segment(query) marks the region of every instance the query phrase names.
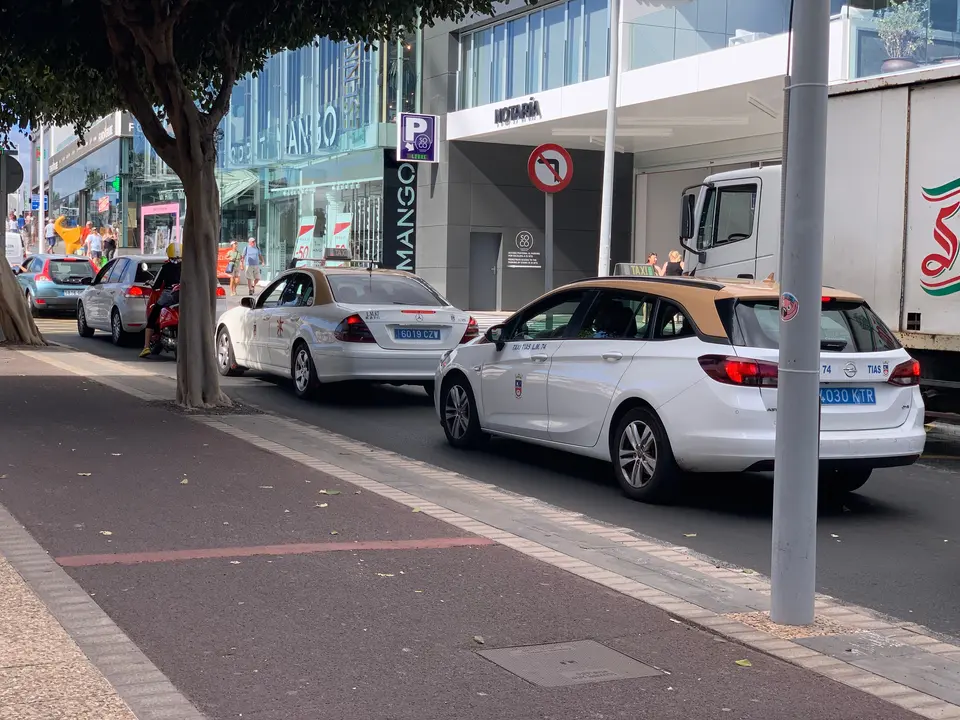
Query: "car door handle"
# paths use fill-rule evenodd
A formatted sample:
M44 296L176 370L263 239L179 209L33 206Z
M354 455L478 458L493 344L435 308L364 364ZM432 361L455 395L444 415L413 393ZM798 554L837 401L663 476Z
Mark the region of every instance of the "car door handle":
M607 352L602 354L603 359L613 362L619 361L624 355L620 352Z
M545 354L539 354L535 355L532 355L531 358L534 362L542 363L548 360L549 356Z

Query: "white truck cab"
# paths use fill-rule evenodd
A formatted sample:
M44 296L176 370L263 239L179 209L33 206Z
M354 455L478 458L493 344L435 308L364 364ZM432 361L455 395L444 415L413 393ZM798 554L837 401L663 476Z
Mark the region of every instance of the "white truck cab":
M747 278L762 279L777 271L780 231L781 166L773 166L735 170L710 176L701 184L683 190L680 238L685 250L684 266L686 271L696 275L729 278Z

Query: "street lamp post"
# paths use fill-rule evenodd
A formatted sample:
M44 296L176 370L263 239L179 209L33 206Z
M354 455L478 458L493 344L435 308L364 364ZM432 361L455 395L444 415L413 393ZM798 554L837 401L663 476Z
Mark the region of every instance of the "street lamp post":
M811 624L814 618L819 437L820 328L825 190L829 39L829 0L806 0L795 4L793 23L793 46L788 133L789 163L785 170L785 199L781 259L780 336L773 517L771 618L774 622L793 625Z
M620 0L610 0L610 26L609 43L610 53L609 62L608 95L604 144L604 157L602 181L601 216L599 247L598 276L608 276L610 271L613 200L615 160L617 102L619 79L620 53Z

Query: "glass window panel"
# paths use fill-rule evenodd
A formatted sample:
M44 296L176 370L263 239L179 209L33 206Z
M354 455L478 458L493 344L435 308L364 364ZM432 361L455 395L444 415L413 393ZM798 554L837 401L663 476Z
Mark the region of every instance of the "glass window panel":
M508 61L506 97L518 97L526 93L528 31L527 26L527 18L523 17L507 23Z
M664 27L640 24L630 25L630 70L670 61L674 59L675 35L675 29L671 27Z
M480 30L474 34L474 41L477 48L476 55L476 105L483 105L491 102L492 72L492 29Z
M608 65L607 61L609 32L608 16L609 12L608 0L585 0L585 39L584 80L592 80L606 76Z
M544 10L545 54L545 67L543 89L548 90L563 86L566 37L566 9L565 4Z
M571 0L567 5L568 28L565 83L570 85L581 81L581 62L583 54L583 0Z
M507 52L506 37L506 24L494 26L493 33L493 87L491 101L499 101L505 99L505 93L506 57Z
M461 91L460 104L461 108L469 108L474 106L475 72L475 66L473 42L473 34L467 34L461 39L462 53L461 86Z
M527 86L526 93L534 93L543 89L543 80L542 76L543 70L543 11L538 11L531 14L529 27L530 39L528 58L528 66L529 74L527 80Z

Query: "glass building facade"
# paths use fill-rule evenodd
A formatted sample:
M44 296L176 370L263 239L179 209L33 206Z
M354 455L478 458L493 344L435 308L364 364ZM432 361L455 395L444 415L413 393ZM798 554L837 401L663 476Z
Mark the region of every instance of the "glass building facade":
M382 245L381 216L385 148L396 147L396 113L416 111L420 104L420 47L418 30L397 42L381 43L372 48L320 39L316 45L271 56L260 73L240 79L233 92L229 113L222 122L218 156L218 174L221 198L221 244L255 236L266 258L265 274L268 278L283 270L302 240L301 230L312 226L312 253L318 257L326 246L348 245L356 257L379 261ZM161 251L169 236L180 236L186 209L184 193L178 178L156 155L139 127L135 127L129 162L131 194L138 246L145 252Z

